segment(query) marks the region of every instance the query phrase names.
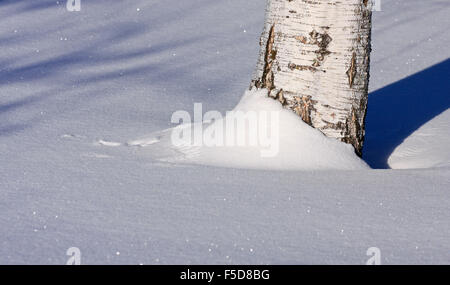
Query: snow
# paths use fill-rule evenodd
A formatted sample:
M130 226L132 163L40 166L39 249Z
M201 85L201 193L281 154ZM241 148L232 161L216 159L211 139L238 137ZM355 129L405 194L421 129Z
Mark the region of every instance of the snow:
M324 136L321 132L310 127L291 111L283 108L279 102L267 97L268 89L254 90L245 92L237 106L223 117L220 113L212 123L185 124L154 134L150 137L129 142L128 145L145 147L153 146L140 151L151 156L156 153L160 156L162 152L166 152L168 156L156 158L165 161L175 161L179 163L191 163L224 167L276 170L319 170L336 169L347 170L368 169L367 164L357 157L352 146ZM195 144L193 137L196 127L201 128L202 134L200 134L201 144ZM178 137L187 130L189 134L179 145L174 144L173 136ZM158 142L163 145L154 144Z
M382 2L382 12L374 12L374 30L366 146L363 159L372 169L361 169L360 163L343 154L342 161L355 163L355 170L293 170L297 164L282 171L276 164L269 169L244 169L253 165L226 164L216 151L194 152L187 159L180 150L168 147L169 132L161 131L172 128L171 115L178 110L192 111L195 102L202 102L204 111L217 110L223 114L237 105L249 83L258 55L258 39L262 30L265 4L263 0L190 1L81 1L81 12L67 12L65 1L27 1L7 0L0 3L0 163L0 264L67 264L67 249L74 247L81 249L81 264L365 264L369 247L380 248L382 264L450 264L449 213L449 93L448 76L450 39L448 35L450 4L445 1L392 0ZM136 139L143 136L148 145L140 147ZM321 158L313 157L307 161L315 164Z
M389 158L388 163L391 168L398 169L425 168L448 167L450 166L450 153L449 149L450 143L450 137L448 133L450 129L450 112L445 112L424 125L408 137L407 137L403 143L398 146Z

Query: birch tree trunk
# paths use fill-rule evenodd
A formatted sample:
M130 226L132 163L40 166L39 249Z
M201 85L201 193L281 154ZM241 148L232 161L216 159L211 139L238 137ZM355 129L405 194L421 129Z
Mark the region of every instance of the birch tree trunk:
M260 40L261 50L255 74L250 87L269 89L269 96L280 101L284 105L298 114L308 124L320 130L327 136L339 139L354 146L356 153L361 156L363 147L365 116L367 107L370 53L372 0L267 0L265 28Z

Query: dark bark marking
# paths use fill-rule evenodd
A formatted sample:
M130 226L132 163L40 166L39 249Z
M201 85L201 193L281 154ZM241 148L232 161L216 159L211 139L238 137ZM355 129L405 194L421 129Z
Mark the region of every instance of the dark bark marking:
M354 80L357 72L356 57L356 52L353 52L353 53L350 66L346 73L347 74L350 88L354 87L353 86Z
M363 141L361 138L364 136L361 132L363 129L360 123L358 112L355 107L352 107L350 115L347 119L345 124L344 135L342 139L341 140L346 143L351 144L354 146L356 154L361 157L362 155L362 147Z
M311 112L317 110L313 107L317 102L317 101L310 99L313 97L309 96L305 96L299 97L300 96L294 96L295 102L295 104L293 110L301 117L304 122L313 127L312 123Z
M293 63L289 63L288 66L289 69L294 70L299 70L301 71L308 70L312 72L317 72L318 70L318 69L312 66L302 65L297 65Z
M266 44L266 48L264 62L265 62L260 86L257 88L266 88L270 91L275 88L274 83L274 75L272 69L273 64L276 57L277 53L273 46L274 45L275 37L275 25L272 25L270 29L268 39Z
M274 99L278 100L283 106L285 106L287 102L284 96L284 92L282 88L275 96Z
M299 40L301 43L311 45L317 45L319 49L314 51L317 57L313 60L312 67L318 67L322 64L326 57L332 53L328 49L329 44L332 42L332 38L328 35L326 31L320 33L314 30L309 33L309 39L304 36L296 36L295 39ZM325 30L329 29L329 27L322 28Z

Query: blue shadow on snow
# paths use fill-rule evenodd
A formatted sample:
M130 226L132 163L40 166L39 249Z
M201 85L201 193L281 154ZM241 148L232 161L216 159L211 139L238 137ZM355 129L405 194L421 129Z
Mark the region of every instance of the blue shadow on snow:
M381 169L388 169L389 167L387 162L389 157L398 146L409 136L423 125L449 108L450 108L450 59L447 60L369 94L368 110L366 121L366 138L363 153L363 158L372 168Z

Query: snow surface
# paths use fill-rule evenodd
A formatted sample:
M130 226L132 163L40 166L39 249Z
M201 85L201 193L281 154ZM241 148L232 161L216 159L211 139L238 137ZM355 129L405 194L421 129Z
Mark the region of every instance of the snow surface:
M191 111L195 102L202 102L205 110L218 110L223 113L235 107L249 83L259 51L258 40L263 27L265 0L190 0L82 1L82 12L66 12L65 1L33 1L7 0L0 2L0 193L0 264L65 264L69 257L65 254L69 247L80 247L82 264L217 264L364 264L367 260L366 252L369 247L380 247L382 264L450 263L450 235L449 96L450 38L448 34L450 5L448 1L395 0L382 2L382 11L374 13L373 47L366 145L363 160L374 169L303 171L204 166L163 160L180 154L179 150L170 150L161 142L168 134L162 131L175 126L169 120L176 110ZM160 135L143 148L124 144L151 133Z

